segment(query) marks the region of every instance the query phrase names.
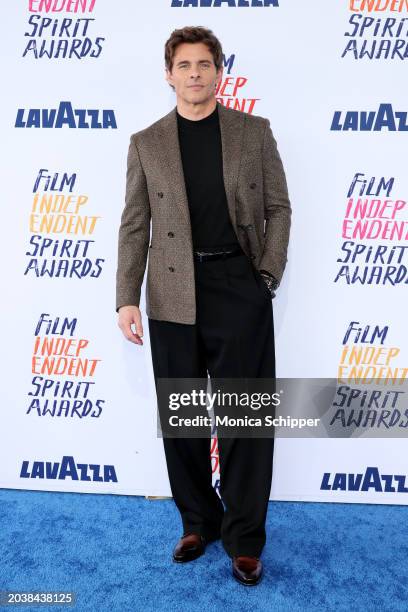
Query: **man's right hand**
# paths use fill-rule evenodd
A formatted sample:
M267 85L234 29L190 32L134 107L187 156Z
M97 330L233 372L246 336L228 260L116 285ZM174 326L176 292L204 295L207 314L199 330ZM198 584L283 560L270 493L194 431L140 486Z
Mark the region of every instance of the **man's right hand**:
M126 339L136 344L143 345L142 335L143 337L143 330L140 310L137 306L131 305L119 307L118 315L119 313L118 321L118 325L122 331ZM131 327L133 323L135 326L135 334Z

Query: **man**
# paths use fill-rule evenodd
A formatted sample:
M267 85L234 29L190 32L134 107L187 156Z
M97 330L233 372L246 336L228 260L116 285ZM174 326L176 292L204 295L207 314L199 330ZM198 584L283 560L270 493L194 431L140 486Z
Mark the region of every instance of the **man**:
M215 97L223 72L221 44L211 31L202 27L187 27L173 31L165 46L166 79L176 94L177 106L151 126L131 135L127 163L126 194L119 232L116 309L119 314L119 326L128 341L143 345L143 326L139 307L141 287L149 254L146 290L146 306L156 387L158 378L241 378L275 378L275 363L272 301L286 266L291 214L284 170L268 120L222 106ZM180 512L184 532L173 551L174 562L190 561L203 553L208 542L221 538L224 549L231 558L233 575L241 584L252 585L259 583L263 569L260 555L266 540L265 523L272 476L273 438L222 438L218 436L221 500L212 485L210 447L209 438L163 438L169 480L174 500Z

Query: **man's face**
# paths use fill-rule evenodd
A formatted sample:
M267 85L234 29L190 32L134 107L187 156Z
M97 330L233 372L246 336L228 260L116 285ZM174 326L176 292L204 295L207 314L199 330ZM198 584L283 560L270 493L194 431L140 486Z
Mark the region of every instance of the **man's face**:
M178 99L182 99L185 103L198 104L204 103L215 96L216 86L222 77L223 67L217 73L212 54L204 43L200 42L198 43L181 43L176 49L173 61L172 71L170 73L166 68L166 80L175 87L175 91Z

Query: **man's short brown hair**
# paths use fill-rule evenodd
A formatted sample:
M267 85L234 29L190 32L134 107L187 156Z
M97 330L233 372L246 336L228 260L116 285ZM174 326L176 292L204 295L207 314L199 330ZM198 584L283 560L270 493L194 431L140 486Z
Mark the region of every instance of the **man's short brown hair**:
M220 42L210 29L200 26L188 26L174 30L165 44L165 67L171 72L173 65L173 60L177 46L183 43L195 43L202 42L207 46L213 57L214 62L217 72L222 66L223 61L222 52L222 47Z

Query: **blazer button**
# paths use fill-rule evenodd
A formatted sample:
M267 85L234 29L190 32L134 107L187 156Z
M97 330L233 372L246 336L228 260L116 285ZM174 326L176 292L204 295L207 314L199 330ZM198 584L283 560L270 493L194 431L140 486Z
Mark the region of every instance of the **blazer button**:
M170 266L168 267L169 271L174 272L174 267Z
M174 237L174 233L170 231L169 233L168 231L168 236L170 237Z
M253 225L249 224L248 226L247 224L247 230L252 230L253 229Z
M157 194L159 198L163 198L163 192L158 192Z
M256 183L251 183L250 186L251 189L255 189L256 187Z

